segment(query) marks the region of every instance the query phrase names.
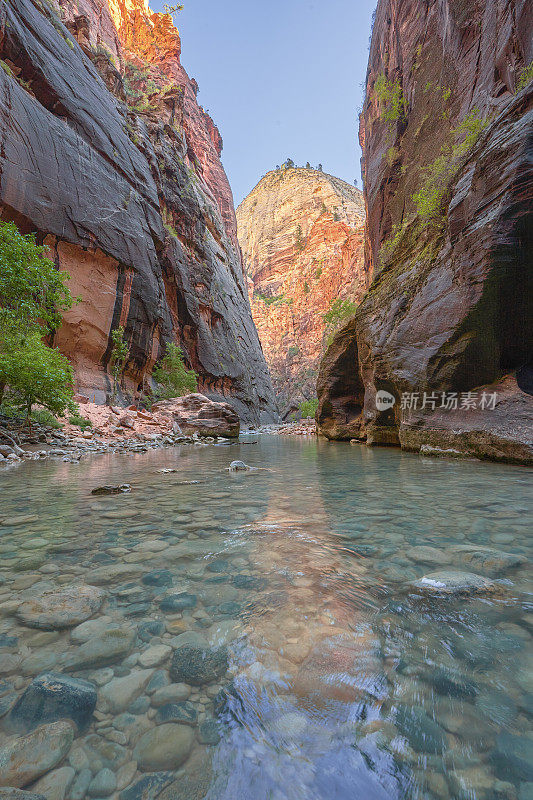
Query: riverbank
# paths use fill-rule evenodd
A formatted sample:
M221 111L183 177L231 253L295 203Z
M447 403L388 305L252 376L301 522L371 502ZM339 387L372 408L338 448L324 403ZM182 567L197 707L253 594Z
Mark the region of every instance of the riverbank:
M212 444L229 444L231 440L217 435L207 436L198 431L187 435L182 433L166 410L145 411L132 407L105 406L85 402L80 408L80 415L87 423L87 427L73 424L68 418L59 419L60 428L33 422L31 428L16 419L0 417L0 466L7 467L34 460L53 459L74 463L91 454L120 453L137 453L164 447L183 445L205 446ZM242 434L275 434L285 436L316 436L316 425L314 420L303 420L299 422L266 426L256 429L244 430Z

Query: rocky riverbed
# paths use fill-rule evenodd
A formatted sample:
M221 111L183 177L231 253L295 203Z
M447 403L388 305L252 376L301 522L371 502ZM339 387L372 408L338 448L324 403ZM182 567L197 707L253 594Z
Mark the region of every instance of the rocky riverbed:
M365 797L440 800L458 798L524 800L531 784L531 615L527 601L531 585L530 502L526 471L514 468L423 459L389 450L372 451L303 437L253 436L230 448L181 446L138 453L109 453L73 464L50 460L2 473L0 523L0 788L0 799L99 800L278 798L321 800L363 792ZM131 493L93 496L94 486L131 484ZM243 460L251 470L228 470L231 460Z

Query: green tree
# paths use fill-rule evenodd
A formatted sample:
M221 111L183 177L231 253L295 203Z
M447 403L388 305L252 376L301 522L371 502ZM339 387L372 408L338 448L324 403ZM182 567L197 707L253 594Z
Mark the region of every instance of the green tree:
M77 408L73 400L74 378L71 366L67 360L56 348L48 347L43 343L40 331L35 330L22 337L17 330L9 332L4 331L5 341L9 346L0 353L0 381L9 386L11 403L19 409L24 411L29 420L33 405L38 403L57 416L63 415L68 410L73 411Z
M300 413L302 418L305 419L314 418L316 414L318 407L319 400L315 397L314 399L303 401L299 406Z
M183 10L184 6L181 4L172 5L164 4L164 6L163 6L165 14L169 15L172 17Z
M72 398L72 373L67 361L57 351L47 347L41 340L53 331L61 324L61 313L72 306L72 297L66 285L69 275L57 270L53 262L45 256L46 248L36 244L34 234L23 235L13 223L0 223L0 404L7 387L18 404L30 409L35 402L40 402L54 413L62 413Z
M26 328L37 325L51 329L57 328L61 322L61 312L72 306L72 297L66 285L69 275L56 269L54 263L45 256L46 248L36 245L34 235L22 235L13 223L0 223L0 324L14 323Z
M110 363L113 379L113 392L112 396L115 400L120 382L129 353L129 346L124 336L125 332L123 325L111 331L111 338L113 343L113 347L111 352Z
M169 343L164 356L157 367L153 369L152 376L158 385L155 394L158 399L172 399L197 390L197 384L198 374L193 370L187 370L183 360L183 354L181 348L174 343Z

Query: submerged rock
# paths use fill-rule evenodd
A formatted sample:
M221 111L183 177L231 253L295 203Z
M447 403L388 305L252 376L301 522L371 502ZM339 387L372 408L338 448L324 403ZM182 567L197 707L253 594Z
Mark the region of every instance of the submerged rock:
M456 545L451 548L451 554L455 563L467 565L472 568L492 577L496 577L502 575L527 563L527 559L525 556L501 551L493 548L471 544L465 545Z
M495 748L491 754L490 759L494 766L497 774L501 777L517 782L522 781L533 782L533 740L526 736L518 736L508 732L503 732L498 736Z
M122 791L119 796L120 800L149 800L158 796L164 789L172 784L175 778L173 772L156 772L144 776Z
M151 729L142 736L133 751L133 755L138 764L138 768L142 771L163 770L171 770L176 769L184 763L190 754L194 738L194 734L189 726L171 723L165 723Z
M408 741L410 746L417 752L437 754L441 753L446 749L447 743L445 732L435 721L428 716L422 707L405 705L398 707L395 720L396 726Z
M228 668L228 655L226 647L213 648L198 646L184 645L174 652L170 670L171 679L176 683L186 683L195 687L214 682L225 674Z
M92 495L110 495L127 493L131 492L131 486L127 484L115 486L107 485L93 489L91 492Z
M44 630L59 630L76 626L88 619L100 609L106 595L104 591L94 586L80 584L46 592L22 603L17 609L16 616L23 625Z
M71 719L80 729L85 728L91 720L97 701L97 694L95 686L88 681L56 673L49 672L34 679L19 699L11 711L8 720L9 726L15 729L28 731L44 723L52 722L67 718Z
M72 724L63 720L42 726L25 736L12 738L0 748L0 786L6 786L19 788L24 787L52 769L61 762L68 752L74 739L74 730Z
M492 581L482 576L471 573L449 570L444 570L431 573L410 584L411 588L417 591L429 594L462 595L490 593L497 591L497 585Z
M67 656L64 661L64 667L69 671L73 671L85 669L103 667L121 660L128 654L133 644L135 636L131 630L123 628L116 628L105 632L101 637L88 640L72 653Z

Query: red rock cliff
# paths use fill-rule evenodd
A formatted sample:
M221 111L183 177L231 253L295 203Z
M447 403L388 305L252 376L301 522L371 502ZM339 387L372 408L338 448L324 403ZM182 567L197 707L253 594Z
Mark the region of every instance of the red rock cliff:
M531 355L532 242L531 233L533 94L528 66L533 58L533 8L527 0L482 2L475 0L443 0L424 4L410 0L379 0L370 50L366 97L361 122L367 214L366 241L367 266L374 272L373 284L357 313L333 343L322 364L318 383L321 432L333 438L361 437L375 444L398 444L416 452L422 447L457 450L480 457L522 462L533 460L533 398L519 387L525 387L524 367ZM380 411L376 405L376 391L385 390L395 398L395 407ZM483 392L498 394L496 409L483 409L479 405ZM459 396L458 409L441 409L442 392ZM417 408L401 408L402 393L418 393ZM461 399L467 391L477 395L476 411ZM438 393L437 407L423 403L423 393Z
M295 410L302 400L315 397L317 366L331 328L327 326L324 317L336 299L359 303L367 285L363 252L364 209L361 192L343 181L314 169L284 168L267 174L237 209L238 232L248 276L252 312L284 416Z
M220 160L222 140L212 120L196 102L197 86L180 64L180 37L168 15L154 13L140 0L61 0L56 10L37 0L10 0L0 6L0 56L7 68L0 70L0 197L3 219L13 219L26 231L35 231L39 239L47 242L58 266L70 272L72 292L82 298L56 336L56 343L74 363L79 389L102 400L109 389L110 330L124 324L131 351L126 372L127 389L131 395L146 381L166 341L180 341L188 361L199 373L201 391L232 402L244 420L275 419L276 407L268 372L251 315L236 228L232 194Z

